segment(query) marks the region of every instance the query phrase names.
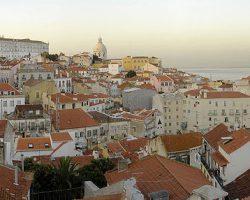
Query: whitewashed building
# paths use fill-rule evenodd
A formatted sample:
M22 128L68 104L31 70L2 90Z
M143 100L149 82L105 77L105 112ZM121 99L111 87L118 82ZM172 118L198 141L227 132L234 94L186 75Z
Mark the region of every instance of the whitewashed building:
M239 92L233 91L221 91L198 89L188 91L183 94L181 93L163 94L154 96L153 101L153 107L161 111L164 115L164 125L166 133L174 134L178 132L198 131L204 133L210 130L217 125L221 123L225 123L231 130L236 130L243 127L250 128L250 96Z
M49 44L41 41L37 41L28 39L17 39L5 38L1 37L0 40L0 57L3 57L9 59L17 59L25 57L33 57L39 55L44 52L49 52Z
M16 105L26 104L25 103L25 96L23 95L8 83L0 83L0 117L1 119L6 115L11 113L14 112Z

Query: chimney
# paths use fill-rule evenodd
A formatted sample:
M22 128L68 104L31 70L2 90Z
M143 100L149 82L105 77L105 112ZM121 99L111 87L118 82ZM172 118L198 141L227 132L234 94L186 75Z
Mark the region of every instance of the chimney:
M24 171L24 156L25 155L21 154L21 163L22 171Z
M15 166L14 179L14 185L19 185L18 180L18 168L19 167Z

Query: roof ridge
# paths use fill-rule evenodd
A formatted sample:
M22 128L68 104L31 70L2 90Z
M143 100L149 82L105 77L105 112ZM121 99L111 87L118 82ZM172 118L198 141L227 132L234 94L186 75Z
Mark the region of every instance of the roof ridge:
M65 144L69 142L68 141L64 141L59 145L51 152L50 156L51 156L59 149Z
M184 190L187 194L190 194L187 190L182 184L176 176L165 166L159 158L159 157L169 160L171 162L176 162L177 163L187 165L184 163L180 163L176 161L170 160L167 158L162 157L164 156L156 155L156 158L165 169L170 173L179 184ZM191 166L190 166L190 167L194 168Z

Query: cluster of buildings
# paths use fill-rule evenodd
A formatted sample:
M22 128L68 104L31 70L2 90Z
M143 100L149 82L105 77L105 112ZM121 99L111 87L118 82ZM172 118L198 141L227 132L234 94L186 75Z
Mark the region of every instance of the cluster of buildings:
M107 59L107 50L100 37L92 52L84 52L73 56L59 55L58 61L52 61L42 57L41 53L48 50L48 44L29 40L17 40L0 38L0 57L6 57L0 61L0 190L15 196L17 191L22 194L22 199L29 199L32 174L18 170L16 166L26 158L31 158L42 163L51 163L61 157L69 156L79 161L82 166L99 157L109 158L116 163L116 168L106 173L107 187L98 189L90 180L85 182L85 199L174 199L179 200L190 199L248 199L250 195L249 185L250 173L250 162L248 154L250 150L250 78L246 77L236 81L212 81L207 78L177 70L173 68L164 68L160 59L155 57L141 56L127 56L123 58ZM135 71L135 76L128 76L130 71ZM9 52L5 48L12 48ZM25 59L28 53L29 59Z

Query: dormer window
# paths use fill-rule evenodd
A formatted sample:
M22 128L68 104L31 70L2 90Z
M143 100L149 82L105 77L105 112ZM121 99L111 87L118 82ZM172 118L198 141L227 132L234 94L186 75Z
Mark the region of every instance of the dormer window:
M49 144L47 143L44 144L45 148L49 148Z
M29 143L31 144L28 144L28 148L33 148L33 144Z

